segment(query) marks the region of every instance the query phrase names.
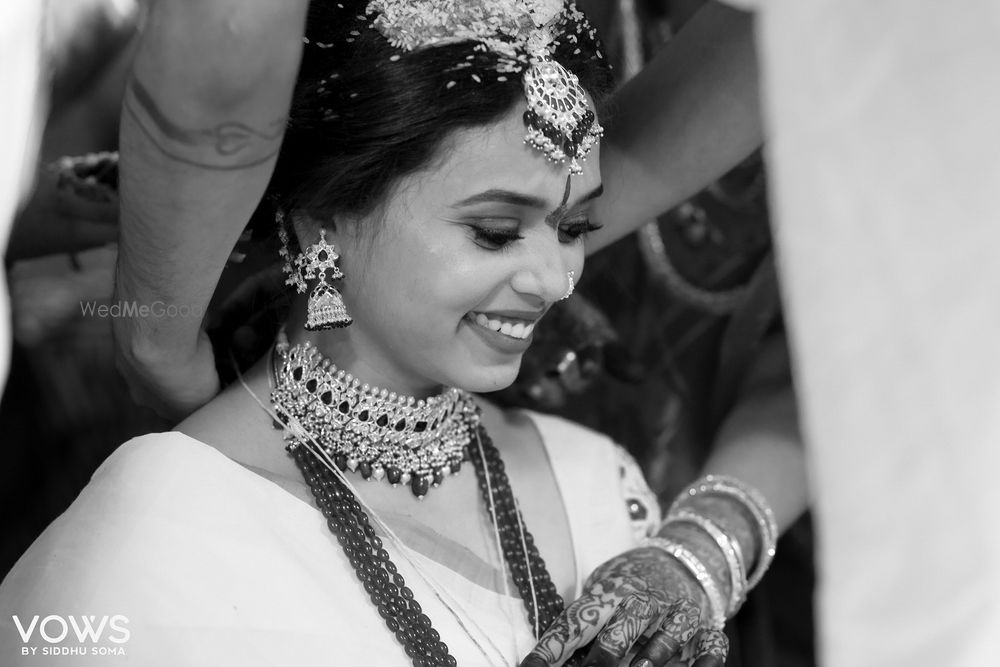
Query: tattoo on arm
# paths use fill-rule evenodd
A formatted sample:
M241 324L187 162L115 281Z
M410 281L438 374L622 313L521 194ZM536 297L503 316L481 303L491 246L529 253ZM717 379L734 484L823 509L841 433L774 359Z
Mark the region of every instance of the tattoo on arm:
M138 78L133 77L129 83L124 102L124 109L156 147L165 155L173 160L206 169L219 170L238 170L253 167L269 160L277 154L284 131L285 117L274 120L264 129L255 128L236 120L225 121L209 128L185 128L170 119L158 105L149 91Z

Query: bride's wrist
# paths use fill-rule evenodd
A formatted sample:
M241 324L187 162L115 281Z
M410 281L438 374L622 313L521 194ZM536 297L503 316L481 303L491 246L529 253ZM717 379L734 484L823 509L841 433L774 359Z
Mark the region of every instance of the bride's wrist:
M688 596L697 601L702 611L702 619L705 624L720 628L727 617L732 590L726 562L711 538L691 525L675 522L663 525L656 536L646 541L647 546L657 547L667 552L683 569L691 586Z
M703 576L699 582L706 591L706 597L712 602L714 587L725 594L724 617L731 617L738 611L746 595L760 580L774 556L777 528L773 515L764 498L756 490L735 478L709 475L698 480L682 492L672 506L658 533L665 538L681 542L691 553L687 560L698 561L688 567L696 575L701 569L711 575L712 581Z

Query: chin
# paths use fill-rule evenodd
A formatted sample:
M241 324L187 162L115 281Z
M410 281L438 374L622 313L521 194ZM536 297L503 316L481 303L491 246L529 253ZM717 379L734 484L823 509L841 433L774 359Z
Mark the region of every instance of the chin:
M472 393L489 393L505 389L513 384L518 375L520 367L520 356L515 363L506 364L498 366L470 366L453 375L451 386L459 388Z

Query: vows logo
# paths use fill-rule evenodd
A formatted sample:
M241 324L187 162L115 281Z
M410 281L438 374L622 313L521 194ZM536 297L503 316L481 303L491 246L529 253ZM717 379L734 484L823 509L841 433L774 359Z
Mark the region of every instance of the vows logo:
M50 644L60 643L69 636L71 630L77 640L81 643L87 642L96 643L106 640L116 644L123 644L130 640L130 632L127 626L129 622L128 618L122 615L105 616L74 616L48 615L43 618L38 615L33 616L26 625L16 614L12 618L24 643L30 642L37 631L38 637Z

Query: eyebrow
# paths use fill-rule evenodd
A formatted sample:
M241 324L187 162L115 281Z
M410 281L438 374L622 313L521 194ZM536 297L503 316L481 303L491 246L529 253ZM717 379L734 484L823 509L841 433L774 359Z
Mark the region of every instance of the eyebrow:
M551 207L549 202L543 198L503 189L490 189L466 198L458 202L454 206L461 207L484 203L501 203L516 206L545 210ZM604 191L602 183L573 206L577 206L600 196Z

